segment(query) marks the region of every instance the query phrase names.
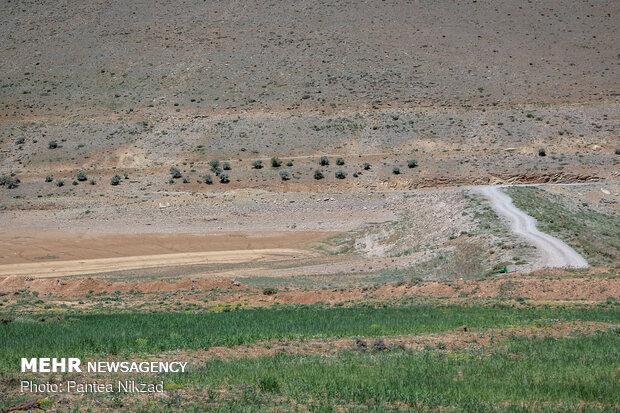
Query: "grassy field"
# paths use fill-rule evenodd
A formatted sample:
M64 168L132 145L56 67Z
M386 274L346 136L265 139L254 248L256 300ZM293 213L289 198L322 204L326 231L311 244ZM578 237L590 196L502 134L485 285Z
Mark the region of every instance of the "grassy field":
M616 217L595 211L583 205L575 205L569 200L541 189L530 187L513 187L505 189L513 200L514 204L538 220L540 230L560 238L584 255L591 265L617 266L620 261L620 220Z
M113 355L130 361L134 355L159 354L163 351L249 344L262 340L352 337L363 337L369 341L384 337L454 331L465 325L470 332L494 328L529 326L552 327L561 321L596 321L620 324L620 307L615 301L596 305L542 306L408 304L404 305L333 307L319 305L240 309L224 312L178 313L121 313L115 314L11 316L4 314L0 331L0 411L24 401L37 401L48 409L63 411L87 411L93 408L143 412L186 411L250 412L255 411L468 411L612 411L620 405L620 385L617 368L620 361L620 335L618 329L587 335L572 335L557 339L507 335L488 346L445 347L440 343L418 351L390 346L380 349L369 345L367 351L356 350L352 346L330 355L281 354L233 359L210 358L185 373L132 378L144 381L164 381L166 392L162 397L142 398L117 393L95 397L73 396L69 405L54 395L30 395L17 392L19 358L56 355L105 358Z
M410 305L378 308L367 306L344 307L304 306L284 306L260 309L245 309L219 313L138 313L66 316L60 319L56 316L30 318L18 318L11 322L0 325L0 372L17 371L19 357L48 356L52 354L70 354L75 357L94 355L127 355L132 353L155 354L164 350L206 348L219 345L228 346L251 343L259 340L346 337L364 336L376 337L449 331L465 324L471 329L528 325L563 320L581 320L611 322L620 322L620 308L616 304L594 307L544 307L516 308L505 306Z
M212 393L212 401L193 405L195 410L210 409L238 411L270 410L276 407L286 410L286 406L308 407L312 411L332 411L338 408L356 411L413 410L440 410L458 406L455 411L613 411L620 403L620 382L616 368L620 355L620 336L615 331L591 336L557 340L516 338L509 340L505 346L491 351L473 351L439 352L430 350L418 352L393 351L373 354L352 352L345 352L333 357L286 355L234 361L214 360L200 369L187 375L170 376L170 382L181 388L194 388L203 393ZM227 392L221 392L221 383L226 383Z

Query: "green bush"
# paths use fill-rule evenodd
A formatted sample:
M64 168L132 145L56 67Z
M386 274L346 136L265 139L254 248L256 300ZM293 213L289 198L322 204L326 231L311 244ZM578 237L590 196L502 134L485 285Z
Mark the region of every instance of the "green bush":
M287 181L290 180L291 176L289 172L285 170L281 170L279 173L280 176L283 181Z
M17 188L18 187L20 182L19 179L12 177L14 176L7 175L4 175L0 176L0 186L4 186L9 189Z
M119 185L122 179L121 176L117 175L114 175L111 179L110 183L111 183L112 186L116 186Z
M53 140L48 142L48 148L50 149L54 149L58 148L58 144L57 141Z
M319 180L324 178L324 174L319 170L315 170L314 175L314 179Z
M62 179L58 179L56 182L56 186L59 187L65 186L64 185L64 180Z
M170 168L170 172L171 176L173 179L177 179L182 177L181 171L176 167L175 168L174 166Z
M321 156L319 160L319 165L324 166L328 166L329 164L329 160L327 156Z
M85 172L86 171L81 170L77 172L76 177L77 181L78 181L82 182L87 180L87 176Z
M204 182L209 185L213 184L213 177L210 175L205 175L204 178Z
M253 169L261 169L263 168L263 164L261 160L254 160L252 163Z
M282 161L277 157L275 156L271 158L271 166L275 168L277 168L281 166L282 165Z
M231 166L229 162L223 162L222 167L223 170L231 170Z
M219 175L220 183L226 184L230 182L230 180L228 174L224 173L222 173Z
M345 164L345 160L341 157L338 157L336 160L336 164L340 166L344 165Z
M401 172L399 167L393 167L392 169L392 173L396 175L400 174Z
M369 170L371 169L371 165L368 163L364 163L363 165L363 169L365 170Z
M339 170L335 172L335 177L338 179L345 179L347 175L344 171L340 170Z
M46 175L45 182L49 182L48 183L53 181L53 177L52 175L48 175L47 177Z
M208 162L210 163L209 164L212 172L217 173L217 172L220 168L220 164L219 160L212 160Z
M407 161L407 164L408 168L414 168L418 166L417 160L411 159Z

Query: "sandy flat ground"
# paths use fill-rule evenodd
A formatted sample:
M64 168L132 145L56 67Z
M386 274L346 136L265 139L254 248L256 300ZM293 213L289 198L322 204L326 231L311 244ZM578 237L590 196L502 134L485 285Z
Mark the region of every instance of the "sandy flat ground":
M66 261L162 255L229 251L283 249L302 249L307 245L331 234L328 232L313 231L241 233L195 234L176 233L172 234L157 233L149 234L109 234L50 231L32 231L22 232L16 231L0 234L0 266L29 263L40 263L52 261Z
M9 276L53 277L100 273L105 272L150 268L169 267L188 265L275 261L279 260L312 256L313 252L293 249L274 249L243 250L221 251L136 256L116 258L90 259L80 260L0 265L0 276Z

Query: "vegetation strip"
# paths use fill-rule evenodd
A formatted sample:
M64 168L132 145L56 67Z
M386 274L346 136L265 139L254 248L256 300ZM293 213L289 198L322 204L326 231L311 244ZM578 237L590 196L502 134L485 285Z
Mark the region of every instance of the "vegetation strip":
M71 354L74 358L98 354L109 355L138 353L151 354L166 350L207 348L215 346L231 346L254 343L263 340L318 338L396 336L449 331L464 325L472 329L496 328L529 325L537 323L578 320L616 323L620 322L620 307L612 303L606 306L589 307L517 308L505 306L482 307L449 305L445 306L417 305L394 307L357 306L353 307L286 306L216 313L169 313L78 315L61 318L54 316L40 316L36 319L24 318L8 319L0 327L0 371L13 371L18 368L19 357L43 357L53 353Z

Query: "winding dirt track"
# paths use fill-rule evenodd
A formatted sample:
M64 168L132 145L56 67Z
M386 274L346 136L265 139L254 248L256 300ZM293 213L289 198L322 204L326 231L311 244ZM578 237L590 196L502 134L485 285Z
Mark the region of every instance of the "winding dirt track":
M0 276L27 276L40 278L92 274L108 272L149 268L181 266L200 264L227 264L232 263L277 261L281 260L312 256L313 252L294 249L274 248L270 249L262 249L182 253L94 259L65 261L55 261L35 263L27 263L0 265Z
M489 199L493 207L499 215L507 219L513 232L530 242L537 248L542 257L542 267L551 268L569 267L578 268L585 268L589 266L587 262L581 255L568 245L562 241L554 237L539 231L536 226L538 221L519 209L513 204L512 199L497 186L486 186L484 187L478 187L477 191L481 193Z

